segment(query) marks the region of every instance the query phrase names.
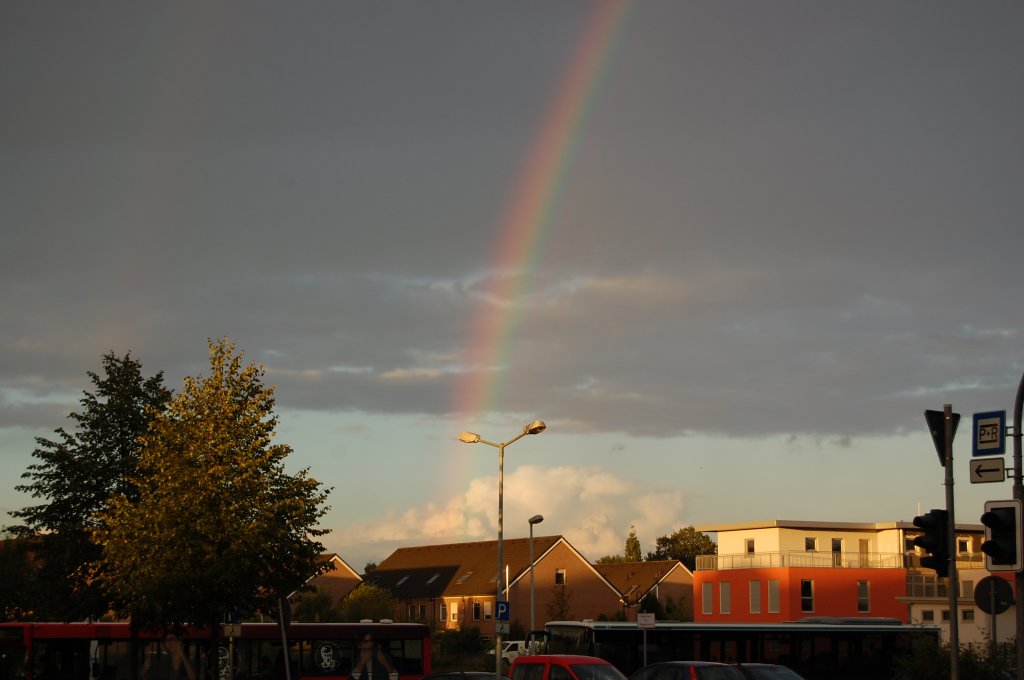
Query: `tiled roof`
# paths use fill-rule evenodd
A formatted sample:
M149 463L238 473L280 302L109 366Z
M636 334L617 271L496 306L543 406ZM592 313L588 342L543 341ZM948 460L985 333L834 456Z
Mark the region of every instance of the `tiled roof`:
M391 590L398 599L411 599L443 595L450 596L469 596L491 594L496 590L497 560L497 541L476 542L400 548L379 564L369 580ZM503 540L503 559L508 568L508 578L511 583L528 570L530 549L528 537ZM535 561L564 539L558 535L533 538L534 557Z
M609 582L614 586L621 596L632 598L641 597L649 591L675 569L688 571L683 563L677 560L663 560L659 561L646 561L627 563L616 563L594 564L594 568Z

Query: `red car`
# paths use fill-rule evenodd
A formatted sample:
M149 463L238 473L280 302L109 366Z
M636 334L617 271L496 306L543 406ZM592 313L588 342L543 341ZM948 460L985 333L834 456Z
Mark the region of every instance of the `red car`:
M614 666L604 659L589 656L573 655L533 655L531 656L519 656L512 663L508 673L512 680L626 680L625 676Z

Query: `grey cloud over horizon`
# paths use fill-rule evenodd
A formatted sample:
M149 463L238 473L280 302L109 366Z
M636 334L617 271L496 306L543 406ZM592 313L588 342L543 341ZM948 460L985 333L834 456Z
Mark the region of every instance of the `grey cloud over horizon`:
M206 369L206 338L228 337L267 368L283 409L447 415L466 372L497 368L467 366L471 321L494 303L520 305L521 322L501 365L502 411L539 414L575 430L666 437L698 431L742 437L787 434L858 437L919 427L920 411L948 400L1006 404L1024 368L1020 260L1024 206L1024 94L1019 85L1021 7L995 7L984 13L942 2L921 16L912 3L748 8L759 21L725 7L653 2L634 8L598 91L521 300L488 300L493 277L522 273L492 270L497 232L585 14L582 2L475 9L441 1L431 11L310 6L289 12L256 2L243 20L195 7L54 9L5 6L0 12L0 218L6 229L0 271L0 426L37 428L65 409L42 399L67 394L71 408L105 351L132 352L149 372L166 371L168 387Z

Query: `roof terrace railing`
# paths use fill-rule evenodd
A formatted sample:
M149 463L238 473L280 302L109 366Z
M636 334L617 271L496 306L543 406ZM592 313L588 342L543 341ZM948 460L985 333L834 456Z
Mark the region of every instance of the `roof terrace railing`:
M905 553L852 552L786 551L788 552L763 552L715 555L697 555L696 560L696 571L794 567L857 568L882 569L920 569L920 557L914 553ZM984 555L969 553L957 555L957 564L959 569L971 569L984 567Z

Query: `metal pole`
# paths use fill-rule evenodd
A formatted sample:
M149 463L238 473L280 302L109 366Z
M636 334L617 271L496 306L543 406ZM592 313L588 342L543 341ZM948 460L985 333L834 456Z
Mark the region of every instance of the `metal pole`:
M996 659L998 650L997 625L996 592L996 582L993 580L989 580L989 594L990 618L990 659L994 661Z
M1022 376L1015 399L1013 428L1013 499L1024 501L1024 483L1022 483L1022 411L1024 411L1024 376ZM1024 680L1024 595L1024 572L1016 572L1015 577L1015 641L1017 676L1018 680Z
M503 551L503 464L505 443L498 444L499 454L498 500L498 568L495 613L495 637L496 641L495 654L495 680L499 680L502 676L502 635L500 631L500 623L497 618L497 609L502 597L502 573L504 568Z
M530 630L531 634L535 629L535 592L534 569L534 554L533 531L534 523L531 521L529 525L530 529L529 541L530 563Z
M948 581L950 616L950 640L951 680L959 680L959 656L958 603L959 587L957 573L957 550L955 526L954 500L953 451L952 443L953 435L952 408L951 404L944 404L945 469L946 502L948 515L947 540L950 554L949 558Z

